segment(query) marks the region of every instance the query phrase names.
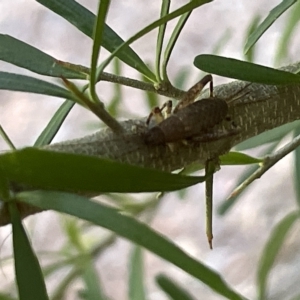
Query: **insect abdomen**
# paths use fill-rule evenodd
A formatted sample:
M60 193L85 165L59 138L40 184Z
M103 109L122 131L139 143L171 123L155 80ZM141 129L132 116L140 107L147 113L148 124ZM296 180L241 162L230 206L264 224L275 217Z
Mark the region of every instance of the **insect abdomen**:
M200 134L205 132L217 125L226 117L228 110L228 106L225 100L217 98L206 98L208 99L203 99L187 106L152 128L146 133L145 138L146 144L155 145L174 142L195 136L199 136Z

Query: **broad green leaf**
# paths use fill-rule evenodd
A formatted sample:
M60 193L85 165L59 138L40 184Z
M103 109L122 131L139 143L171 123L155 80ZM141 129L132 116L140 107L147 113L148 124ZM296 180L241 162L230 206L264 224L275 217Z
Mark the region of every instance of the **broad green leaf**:
M189 294L187 290L182 287L177 283L170 278L162 274L161 274L156 277L156 282L169 297L174 300L192 300L196 299L194 298Z
M136 245L134 245L131 252L131 255L129 263L129 285L128 289L129 293L128 298L130 300L146 300L144 282L144 269L143 250L140 246Z
M213 0L191 0L191 1L174 11L159 19L153 22L138 32L117 48L113 51L109 57L99 66L97 72L98 76L97 77L99 78L105 68L115 56L119 56L117 55L124 50L122 49L127 47L132 43L148 33L154 29L183 14L212 1Z
M252 157L246 154L232 151L224 155L220 156L221 164L224 165L239 165L256 164L262 162L263 160L258 158Z
M0 90L4 90L17 91L32 93L42 94L62 98L66 98L71 100L75 97L69 91L61 87L51 83L42 80L27 76L23 75L16 74L4 72L0 72Z
M72 0L35 0L38 2L48 8L55 13L59 15L65 19L86 35L91 38L93 38L93 31L95 20L95 15L88 10L76 1ZM155 82L156 80L155 76L141 59L131 48L127 46L120 52L116 56L125 63L143 74L150 79ZM113 52L117 48L124 42L119 35L106 25L102 42L102 46L110 52Z
M293 121L295 122L288 123L279 127L277 127L271 130L269 130L263 133L246 140L236 146L235 145L235 150L239 150L240 151L260 146L280 140L289 133L296 128L300 128L300 121Z
M86 79L87 75L76 71L66 67L53 57L26 43L12 37L8 35L0 34L0 60L4 61L39 74L54 77L63 77L71 79Z
M40 266L37 258L31 246L25 231L21 222L18 210L16 204L12 201L9 205L9 211L11 218L12 223L13 243L14 252L15 268L16 280L18 288L20 300L36 299L43 300L49 300L45 284Z
M67 100L59 107L59 108L51 119L50 121L39 136L34 145L34 146L39 147L44 146L50 144L53 139L58 131L62 125L65 119L75 104L75 102Z
M196 184L205 180L205 177L191 177L178 175L121 163L115 161L89 156L47 151L33 148L24 148L26 149L0 155L0 173L1 177L38 188L59 190L66 191L75 191L96 193L123 192L141 192L170 191L184 188Z
M201 70L210 73L217 74L217 75L236 79L246 81L254 82L263 84L278 85L285 84L300 83L300 76L295 74L280 70L248 62L242 61L236 59L223 57L214 55L198 55L194 60L194 65Z
M272 9L267 17L257 28L250 36L248 39L244 48L244 53L247 53L248 51L257 41L263 34L280 16L290 7L298 1L296 0L283 0L281 3Z
M124 215L105 205L92 201L87 198L75 195L64 193L41 191L34 191L30 192L24 192L16 194L16 200L23 202L45 209L49 209L75 216L81 219L86 220L110 230L123 237L143 247L180 268L189 274L197 278L216 292L225 297L232 300L243 300L244 298L227 285L221 276L211 269L190 256L170 241L161 235L157 233L145 224L138 221L131 217Z
M262 255L260 259L257 277L258 295L257 299L262 300L267 299L267 281L271 270L274 264L276 258L284 242L289 231L296 221L300 218L299 211L297 211L289 214L278 223L274 229L263 251Z
M299 147L295 149L294 153L295 157L294 166L294 186L296 194L296 198L298 206L300 207L300 147ZM295 137L299 136L300 132L300 127L298 127L294 132L294 137Z

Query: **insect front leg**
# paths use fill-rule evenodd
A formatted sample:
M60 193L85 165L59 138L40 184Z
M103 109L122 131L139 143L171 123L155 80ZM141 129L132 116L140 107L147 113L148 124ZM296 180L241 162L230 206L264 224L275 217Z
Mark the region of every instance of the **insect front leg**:
M157 107L154 107L148 117L146 121L146 124L148 127L152 118L153 116L155 120L155 124L158 124L162 122L162 121L170 116L172 112L172 101L170 100L166 102L165 102L161 108ZM161 112L164 110L165 108L165 110L164 114Z
M204 77L187 91L185 97L183 97L182 101L181 99L174 109L174 113L175 113L179 110L189 105L194 102L199 95L200 93L208 82L210 83L210 97L213 97L213 80L212 75L209 74Z

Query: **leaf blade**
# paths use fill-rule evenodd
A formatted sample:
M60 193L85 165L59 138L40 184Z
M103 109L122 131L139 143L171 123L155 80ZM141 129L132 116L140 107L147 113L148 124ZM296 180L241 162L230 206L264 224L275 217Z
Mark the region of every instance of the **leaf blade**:
M161 287L164 292L174 300L194 300L194 298L183 288L177 283L170 278L162 274L161 274L156 277L156 281L159 286Z
M55 113L48 124L47 125L41 133L34 144L35 147L41 147L50 144L53 139L63 123L65 119L75 104L75 102L67 100L59 107L59 108Z
M224 57L213 55L206 55L202 54L195 57L194 61L194 65L199 69L206 72L216 74L222 76L236 79L246 81L254 82L262 84L266 84L275 85L285 84L300 83L300 76L292 73L252 63L231 58Z
M246 54L251 48L259 39L268 28L289 8L298 1L296 0L283 0L280 4L273 8L268 15L264 20L249 37L244 48L244 53Z
M66 67L53 57L28 44L8 35L0 34L0 60L4 61L25 69L29 70L38 74L45 75L53 77L63 77L71 79L86 79L86 74L76 71Z
M40 94L73 100L74 96L67 90L57 85L42 80L27 76L12 73L4 72L0 72L0 90L5 90L25 92L32 93Z
M195 259L191 257L173 243L154 231L146 225L128 216L119 213L114 209L80 196L64 193L40 191L34 191L32 192L23 192L16 195L17 200L45 209L53 209L57 211L73 215L113 231L119 235L128 239L142 246L166 260L177 266L189 274L197 278L221 295L232 300L244 300L244 298L228 286L221 276Z
M8 204L9 206L9 210L12 222L13 239L13 243L15 263L15 270L20 300L33 299L49 300L47 293L46 287L38 260L31 246L25 231L21 222L19 214L15 203L12 202Z
M270 271L275 261L277 255L281 247L288 232L293 225L300 217L299 212L297 211L289 214L280 221L273 230L271 235L264 249L261 257L257 274L258 298L260 300L266 299L267 278Z
M93 30L95 19L95 15L83 6L73 0L66 0L62 1L52 0L35 0L39 3L46 7L66 20L73 25L79 30L89 37L93 39ZM118 53L117 57L122 61L146 76L153 81L156 81L155 75L152 72L142 60L130 47L127 47L123 49L123 51ZM124 42L120 36L115 32L107 25L105 27L102 45L104 48L110 52L112 52L120 45Z
M96 194L114 192L141 192L170 191L184 188L196 184L205 180L205 177L197 176L199 177L184 176L125 164L110 160L97 158L97 157L39 150L34 148L27 148L17 151L0 155L0 173L2 177L37 188L61 190L62 191L76 191L85 192Z

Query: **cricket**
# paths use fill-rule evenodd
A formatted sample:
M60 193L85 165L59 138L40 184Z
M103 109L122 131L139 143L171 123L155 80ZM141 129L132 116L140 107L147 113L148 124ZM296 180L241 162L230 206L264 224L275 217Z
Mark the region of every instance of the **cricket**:
M173 151L173 143L182 142L188 139L192 139L204 135L210 131L224 120L231 121L230 117L227 116L228 112L228 103L232 102L235 95L231 96L231 101L224 100L213 95L213 79L211 74L204 77L187 91L186 95L179 102L172 112L172 101L170 100L163 104L161 108L157 107L153 108L146 121L146 124L149 128L145 135L145 143L152 146L166 144ZM213 217L212 213L213 207L213 174L218 168L218 158L216 158L205 162L205 174L208 176L205 182L206 184L205 194L206 200L206 233L210 249L212 249L213 231ZM205 98L197 101L195 101L208 82L209 84L209 98ZM153 117L155 125L150 128L150 122ZM236 127L233 121L231 126Z
M149 127L151 119L154 118L156 125L149 129L145 136L145 143L149 145L157 145L176 142L195 137L207 132L220 123L226 118L228 111L228 103L224 100L213 96L213 82L212 75L207 75L201 79L201 80L188 90L185 97L181 99L172 112L172 101L166 102L161 108L155 107L151 112L146 122ZM202 90L209 81L210 85L210 97L194 102Z

